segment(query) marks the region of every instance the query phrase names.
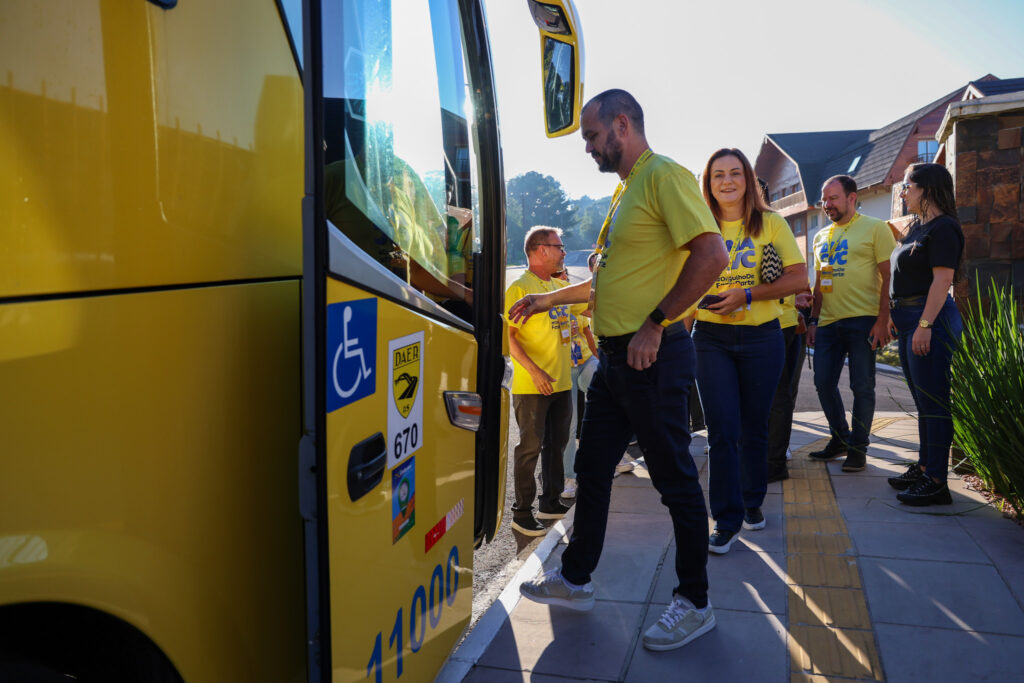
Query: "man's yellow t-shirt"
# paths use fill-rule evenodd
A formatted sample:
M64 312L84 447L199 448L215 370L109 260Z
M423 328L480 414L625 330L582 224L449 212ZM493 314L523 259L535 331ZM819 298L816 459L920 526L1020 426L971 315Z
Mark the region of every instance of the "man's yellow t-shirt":
M603 336L614 336L636 332L676 282L690 252L682 247L701 234L719 232L715 219L705 203L692 173L665 156L653 155L637 170L612 217L609 233L595 277L594 333ZM692 314L692 307L672 321Z
M806 262L786 220L776 213L764 212L762 230L756 238L744 235L743 221L721 221L721 230L731 261L707 293L714 294L723 290L735 288L749 288L761 284L761 262L764 248L768 243L774 246L782 262L784 268ZM696 320L717 323L743 325L760 325L776 319L783 315L785 309L778 299L753 301L741 320L731 321L706 309L697 309Z
M818 327L822 327L837 320L860 316L878 316L882 278L877 265L888 261L895 246L895 240L886 221L856 213L851 221L844 226L832 224L818 233L814 238L813 251L816 271L820 282L822 268L826 265L832 265L832 292L822 292L822 305L819 315Z
M571 377L569 313L572 307L568 305L556 306L546 312L533 315L524 323L514 323L508 316L508 309L525 295L550 292L566 286L566 281L555 278L545 281L528 270L509 286L505 294L506 316L509 326L518 329L517 338L527 355L542 369L554 379L552 386L553 391L567 391L571 389ZM540 394L528 371L513 358L513 373L512 394ZM563 343L563 326L567 343Z
M798 325L798 313L795 306L795 295L790 295L785 297L781 305L783 312L779 319L781 328L784 329Z

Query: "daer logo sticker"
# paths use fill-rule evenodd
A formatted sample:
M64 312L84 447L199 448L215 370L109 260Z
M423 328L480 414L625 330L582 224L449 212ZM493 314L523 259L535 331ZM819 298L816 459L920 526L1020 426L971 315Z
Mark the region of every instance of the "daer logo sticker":
M424 379L424 332L420 331L388 342L388 383L390 387L388 405L388 468L393 469L421 447L423 441L423 400L424 390L422 386Z
M403 418L407 418L415 402L418 391L420 368L421 343L417 342L394 350L392 354L393 379L392 388L396 406Z

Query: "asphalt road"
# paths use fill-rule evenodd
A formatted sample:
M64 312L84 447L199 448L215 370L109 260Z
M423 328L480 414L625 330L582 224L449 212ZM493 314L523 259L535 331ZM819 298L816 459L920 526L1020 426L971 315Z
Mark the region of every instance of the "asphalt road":
M512 456L520 435L513 415L509 416L508 468L506 479L506 497L503 521L493 541L484 545L474 552L473 615L474 622L496 599L543 537L527 537L512 531L509 525L511 520ZM913 403L902 375L886 374L880 370L876 375L876 411L913 411ZM806 359L803 363L796 412L817 411L821 409L813 384L813 374ZM839 386L848 412L852 404L852 395L850 391L847 371L845 367ZM569 268L571 281L575 283L587 275L586 269ZM523 268L509 268L506 275L506 283L510 283L523 272Z

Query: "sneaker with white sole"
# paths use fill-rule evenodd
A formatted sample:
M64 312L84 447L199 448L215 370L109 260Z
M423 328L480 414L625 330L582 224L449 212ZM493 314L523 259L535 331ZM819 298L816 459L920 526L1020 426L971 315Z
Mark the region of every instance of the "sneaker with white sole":
M542 525L531 515L529 518L513 519L510 525L512 529L522 534L529 536L539 536L547 534L548 528Z
M739 533L720 529L715 529L710 536L708 550L713 553L718 554L727 554Z
M615 471L617 474L621 474L631 472L635 469L636 463L628 454L622 456L622 458L616 466Z
M582 586L572 586L561 575L560 569L556 568L545 572L536 580L523 582L519 589L522 596L535 602L560 606L579 611L589 611L594 607L595 601L592 583L588 583Z
M549 509L542 506L538 506L538 511L536 515L536 519L547 519L551 520L556 519L562 519L568 512L571 508L560 503L556 503L554 508Z
M575 478L566 478L563 491L560 497L572 499L576 497L577 481Z
M760 508L748 508L745 510L744 519L742 524L742 528L748 530L757 530L764 529L766 525L766 521Z
M686 598L676 595L671 603L656 623L649 628L643 636L643 644L646 649L657 651L672 650L683 646L714 628L716 624L713 608L709 602L705 610L699 610Z

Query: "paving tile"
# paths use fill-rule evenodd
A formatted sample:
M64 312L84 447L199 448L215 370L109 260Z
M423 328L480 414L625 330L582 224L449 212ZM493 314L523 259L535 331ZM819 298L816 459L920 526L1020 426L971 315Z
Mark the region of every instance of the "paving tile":
M927 512L938 508L918 508L904 505L895 500L896 491L892 490L893 495L891 499L877 498L847 498L839 499L839 508L848 522L898 522L928 525L951 525L951 517L934 514ZM964 514L974 514L966 511L974 506L970 503L959 502L952 506L941 508L951 512L964 510Z
M902 460L899 462L890 462L877 457L873 457L869 455L866 461L866 466L865 470L854 473L858 476L869 477L882 477L886 478L902 474L906 469L906 465ZM827 463L828 472L832 475L845 476L851 474L842 472L842 466L845 459L841 458Z
M597 599L641 603L647 600L657 569L665 550L663 545L646 547L640 546L628 546L613 543L605 545L597 568L592 575L592 581Z
M797 625L789 628L789 644L792 671L824 675L883 680L883 674L872 632L859 630L806 626Z
M788 554L786 558L788 575L790 583L806 586L827 586L839 588L860 588L861 582L857 559L850 556L835 556L815 554Z
M903 683L931 683L937 681L990 681L994 682L1019 681L1024 670L1024 638L913 626L876 624L877 637L888 680Z
M612 491L609 512L619 512L653 514L664 512L667 514L667 508L662 505L659 494L652 485L640 487L636 486L615 486Z
M942 563L927 561L861 558L860 564L871 613L876 623L882 622L1024 636L1024 612L995 568L989 565Z
M850 498L850 497L862 499L873 498L894 499L895 492L882 477L866 476L861 473L845 473L839 472L832 474L831 479L833 489L837 499Z
M845 534L824 535L813 533L795 533L786 535L786 553L819 553L829 555L841 555L853 552L853 546L849 537Z
M789 597L789 625L832 626L846 628L871 629L871 621L863 591L859 589L791 586Z
M560 676L556 677L537 674L527 671L522 671L484 667L478 665L473 668L467 676L463 679L463 683L566 683L566 679ZM571 679L572 683L594 683L618 680L613 677L600 679L596 678L581 678L575 677Z
M638 641L625 679L626 683L650 683L654 681L756 681L760 683L786 683L789 677L785 647L785 628L776 616L715 608L717 627L681 649L664 652L649 652ZM655 622L664 606L653 604L642 629Z
M600 601L591 612L578 612L521 600L513 611L509 621L504 624L478 663L484 667L530 671L539 674L603 680L615 680L623 669L639 631L643 605Z
M786 584L785 557L780 553L748 552L731 552L723 556L708 557L709 599L716 609L736 610L758 612L771 612L783 616L786 610L788 589ZM674 565L675 545L669 547L663 567L658 576L652 600L664 601L670 596L677 583Z
M846 534L846 525L841 518L837 516L821 518L794 517L787 520L786 531L787 535L795 535L812 534L825 535Z
M823 499L804 503L785 503L785 515L787 519L807 518L820 519L836 518L840 516L840 508L834 500Z
M915 523L848 522L847 527L861 556L981 563L988 564L989 560L979 547L955 520L950 519L948 525L925 525Z
M673 533L672 521L667 508L661 506L660 510L653 514L634 514L619 512L609 514L605 540L605 547L620 544L631 546L639 545L644 546L653 545L662 547L672 539Z

